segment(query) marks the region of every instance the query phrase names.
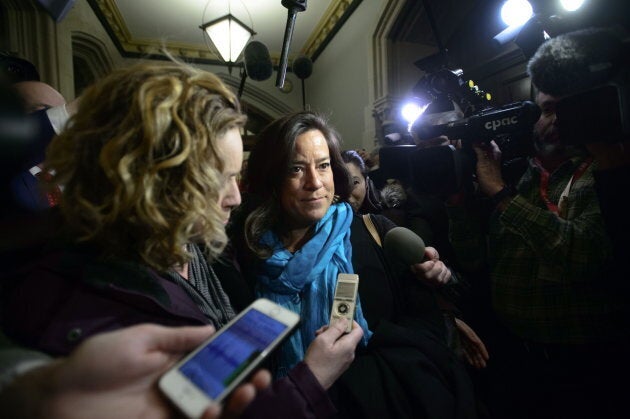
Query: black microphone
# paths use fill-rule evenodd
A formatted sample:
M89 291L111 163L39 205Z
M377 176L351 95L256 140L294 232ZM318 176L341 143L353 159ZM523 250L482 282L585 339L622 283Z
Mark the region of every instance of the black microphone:
M302 95L303 109L306 110L305 84L304 80L309 77L312 73L313 68L313 64L309 57L304 56L300 56L295 58L292 65L292 69L295 75L301 80L302 88Z
M425 245L423 240L415 233L411 230L404 227L396 227L386 232L383 242L383 250L388 261L394 272L408 271L411 265L423 262L425 257Z
M282 5L288 9L287 21L284 35L283 44L279 65L278 73L276 81L276 87L281 88L283 87L286 74L288 55L290 45L296 20L297 12L305 11L307 7L307 0L281 0Z
M293 60L292 68L293 72L299 79L303 80L307 78L312 74L313 68L313 64L310 58L303 55L298 57Z
M258 41L252 41L245 47L244 54L244 65L247 76L253 80L258 81L263 81L271 77L273 71L273 67L270 55L266 45Z

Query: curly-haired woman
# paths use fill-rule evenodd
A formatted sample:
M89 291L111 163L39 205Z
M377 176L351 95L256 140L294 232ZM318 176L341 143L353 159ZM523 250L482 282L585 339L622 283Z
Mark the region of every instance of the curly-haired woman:
M227 241L225 230L232 208L241 202L237 181L243 157L243 148L240 131L246 121L236 97L215 75L180 64L141 64L114 72L88 89L80 99L78 111L68 122L68 128L49 145L45 167L55 175L55 183L63 186L60 209L64 222L61 238L16 280L4 305L3 326L7 334L21 344L55 355L66 355L84 339L97 333L146 322L172 326L212 324L218 330L236 314L210 263L220 255ZM343 329L335 325L317 335L302 363L250 405L249 411L257 417L323 417L334 411L325 391L352 361L361 331L342 336Z

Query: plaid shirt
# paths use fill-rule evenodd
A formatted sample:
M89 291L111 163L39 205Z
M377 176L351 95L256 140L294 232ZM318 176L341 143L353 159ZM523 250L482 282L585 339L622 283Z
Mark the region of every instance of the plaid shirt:
M583 343L614 339L627 332L618 316L627 303L611 284L620 279L606 277L607 262L611 255L611 246L606 235L594 186L592 164L578 180L573 182L567 200L563 218L548 209L540 194L540 169L532 162L517 186L518 193L502 212L494 211L489 220L487 246L473 236L481 231L459 209L451 208L451 238L458 254L463 255L470 261L480 261L486 251L491 274L493 306L498 315L514 333L526 339L547 343ZM549 201L557 203L566 185L584 159L576 157L566 162L550 175L548 187Z

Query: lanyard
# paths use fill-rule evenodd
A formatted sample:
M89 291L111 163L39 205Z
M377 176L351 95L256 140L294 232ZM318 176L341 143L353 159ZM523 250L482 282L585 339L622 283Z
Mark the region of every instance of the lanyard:
M537 158L534 162L541 172L540 175L540 194L541 198L551 212L556 214L560 214L559 206L551 201L548 196L548 189L550 173L542 167ZM566 197L572 183L578 180L585 172L592 162L594 158L589 157L578 166L569 180L562 197Z

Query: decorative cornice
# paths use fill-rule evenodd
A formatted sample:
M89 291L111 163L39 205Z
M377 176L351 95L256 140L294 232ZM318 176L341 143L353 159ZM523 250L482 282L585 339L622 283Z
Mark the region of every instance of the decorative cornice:
M181 57L194 62L200 62L212 64L222 64L220 57L208 47L162 40L133 38L115 1L116 0L87 0L103 24L122 55L135 57L150 54L160 55L159 51L163 48ZM333 0L300 52L314 61L334 36L362 0ZM274 66L278 65L280 58L280 53L271 53L271 59Z
M344 16L347 10L352 6L353 0L333 0L319 22L310 36L307 40L302 50L303 54L309 57L313 57L314 53L327 41L327 38L333 31L338 30L337 25Z
M121 14L114 0L94 0L105 17L116 36L121 42L131 42L132 39L131 34L127 27Z
M116 4L115 0L89 0L89 2L106 27L123 56L136 56L150 54L154 54L159 55L162 48L165 48L172 53L186 59L190 59L193 61L206 61L210 63L221 63L220 58L208 48L201 48L196 45L162 40L133 38Z

